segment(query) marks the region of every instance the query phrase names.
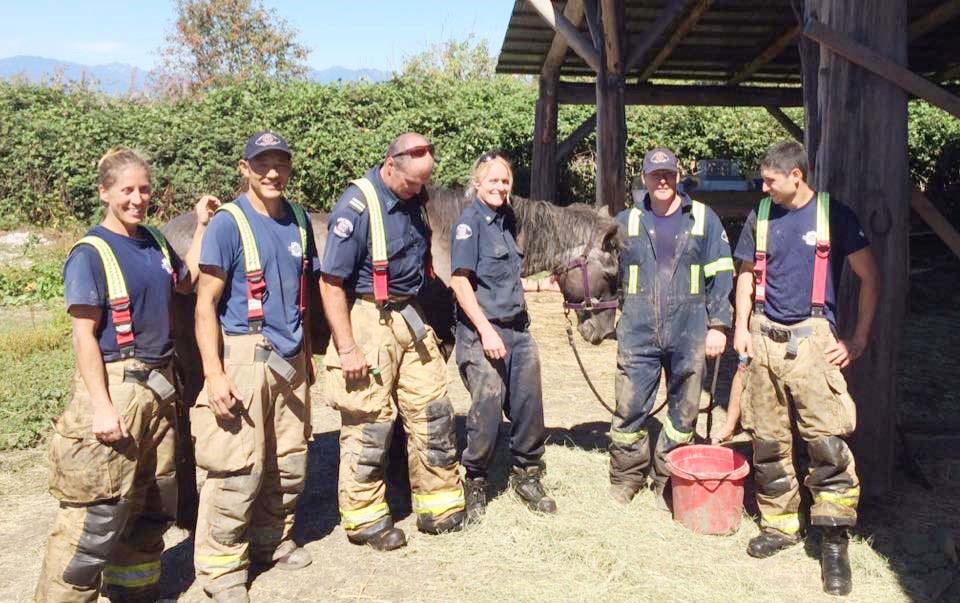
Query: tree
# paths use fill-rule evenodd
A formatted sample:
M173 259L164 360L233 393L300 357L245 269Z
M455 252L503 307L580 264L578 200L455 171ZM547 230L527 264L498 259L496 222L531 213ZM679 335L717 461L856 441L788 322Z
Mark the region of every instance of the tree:
M228 81L244 80L257 76L284 79L305 74L306 68L305 61L309 53L308 49L295 41L297 33L275 11L266 9L260 0L177 0L177 18L161 52L163 59L158 82L162 91L169 92L193 91Z
M476 41L473 33L462 41L450 40L434 45L422 52L406 58L402 68L402 77L417 78L444 77L459 81L473 81L494 78L496 62L495 57L491 55L485 40Z

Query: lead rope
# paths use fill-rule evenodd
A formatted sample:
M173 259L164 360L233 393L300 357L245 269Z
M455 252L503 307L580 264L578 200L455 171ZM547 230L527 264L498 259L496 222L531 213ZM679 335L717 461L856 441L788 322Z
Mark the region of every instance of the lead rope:
M567 322L566 329L567 339L584 378L599 403L608 411L612 414L615 414L615 410L606 403L594 385L587 372L577 349L573 334L572 323L567 312L564 315Z

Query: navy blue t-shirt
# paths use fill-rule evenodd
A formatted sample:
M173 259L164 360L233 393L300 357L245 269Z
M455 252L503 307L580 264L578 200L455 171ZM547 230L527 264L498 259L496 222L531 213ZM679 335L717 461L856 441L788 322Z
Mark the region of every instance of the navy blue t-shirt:
M169 249L172 265L168 263L152 235L140 228L135 237L128 237L114 233L99 224L87 232L107 242L116 257L123 275L130 301L135 357L147 363L159 363L170 357L173 351L171 332L171 304L173 292L172 274L175 269L181 278L186 278L185 266L173 250ZM94 247L84 244L76 247L70 254L64 268L65 297L68 310L73 306L98 306L104 311L96 332L104 362L120 360L120 352L109 304L107 284L101 257Z
M816 196L800 209L790 211L773 202L769 214L767 252L767 278L765 312L770 319L785 324L793 324L810 317L816 240ZM829 260L829 273L831 277L827 279L825 295L825 317L836 327L836 293L845 257L870 245L855 214L849 207L831 198L830 203L830 228L831 246ZM737 260L755 262L756 209L749 216L741 232L734 256Z
M279 221L254 210L245 194L241 194L234 202L241 208L249 223L255 237L266 284L263 300L264 319L262 333L278 353L288 358L298 353L302 344L302 318L299 308L302 251L300 235L295 217L288 206L284 215ZM212 218L202 240L200 264L218 268L226 273L226 283L218 308L221 326L227 334L244 334L248 333L247 304L247 286L244 251L238 227L234 217L225 211L219 211ZM320 267L308 215L307 220L308 255L314 275L320 272Z
M388 265L388 287L391 294L407 296L417 294L423 285L425 257L428 247L427 227L422 216L422 198L418 196L405 200L399 199L383 182L379 174L381 165L377 165L365 175L376 189L381 205L387 241ZM323 254L323 273L343 279L345 290L368 295L373 293L373 271L370 247L369 202L357 186L351 184L341 196L331 213L328 225L328 233Z
M659 216L649 207L649 195L646 200L647 204L646 210L652 214L654 225L655 251L657 262L658 285L660 293L659 302L661 309L661 316L666 316L666 306L672 278L672 270L677 250L678 240L682 233L685 221L683 212L678 208L674 213L664 216Z
M464 270L473 273L477 301L487 319L511 320L522 314L526 309L521 280L522 255L515 241L515 224L512 209L505 205L495 211L477 198L466 208L451 230L451 271ZM469 319L464 315L459 318L469 324Z

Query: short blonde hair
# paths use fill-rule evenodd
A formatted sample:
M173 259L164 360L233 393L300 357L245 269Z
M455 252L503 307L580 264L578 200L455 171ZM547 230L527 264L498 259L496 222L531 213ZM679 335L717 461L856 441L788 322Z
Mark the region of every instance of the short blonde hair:
M135 166L143 168L149 176L150 170L148 163L139 153L126 147L114 147L107 151L100 159L97 164L98 184L105 189L110 188L116 181L119 172L123 169L130 166Z

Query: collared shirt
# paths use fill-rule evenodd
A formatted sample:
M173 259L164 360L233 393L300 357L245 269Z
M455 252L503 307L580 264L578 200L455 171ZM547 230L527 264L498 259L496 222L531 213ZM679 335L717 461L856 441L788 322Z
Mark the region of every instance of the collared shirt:
M171 305L173 293L172 271L176 271L181 278L186 278L186 267L170 247L171 262L168 263L153 237L141 228L135 237L121 236L98 224L87 233L101 238L110 246L120 266L129 297L135 343L134 356L147 363L158 363L170 357L173 351L171 335ZM65 298L68 309L75 305L101 307L103 313L96 332L103 360L108 362L120 359L120 351L116 341L116 333L109 304L106 278L100 254L91 245L80 245L71 252L64 267Z
M789 210L775 203L771 204L768 224L767 245L767 275L765 313L770 319L783 324L794 324L810 317L816 240L816 197L800 208ZM870 245L856 216L850 208L831 197L829 218L831 246L828 262L830 278L826 281L824 316L836 327L836 293L845 257ZM755 210L748 215L733 256L740 261L755 262L757 216Z
M241 194L235 201L246 217L255 237L266 286L262 301L264 317L262 333L278 353L288 358L299 352L303 340L302 317L299 307L300 282L302 267L302 251L298 226L295 217L289 208L281 219L273 219L254 210L245 194ZM218 310L221 326L227 334L248 334L247 283L243 245L235 219L225 211L219 211L211 220L202 240L200 264L215 267L226 273L226 284L219 302ZM320 268L308 216L308 254L314 275Z
M495 211L477 198L465 209L451 230L451 271L464 270L472 272L477 300L487 319L509 320L517 317L526 310L521 280L522 255L515 240L516 227L512 208L506 205Z
M364 175L375 187L381 204L387 241L389 293L397 295L416 295L423 285L425 257L429 245L426 225L422 213L423 198L419 195L407 200L401 200L385 185L380 176L379 164ZM345 289L361 294L373 294L373 270L370 241L369 202L357 186L351 184L342 194L330 215L322 265L324 274L343 279Z

